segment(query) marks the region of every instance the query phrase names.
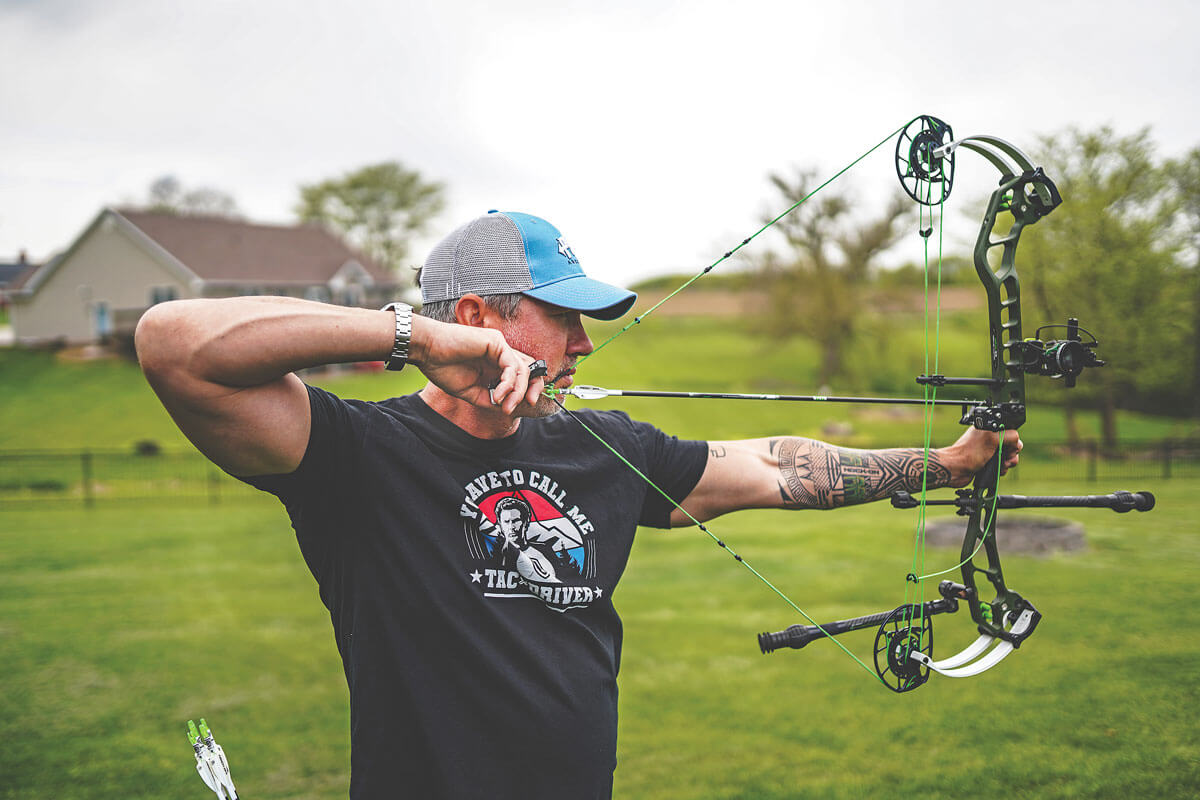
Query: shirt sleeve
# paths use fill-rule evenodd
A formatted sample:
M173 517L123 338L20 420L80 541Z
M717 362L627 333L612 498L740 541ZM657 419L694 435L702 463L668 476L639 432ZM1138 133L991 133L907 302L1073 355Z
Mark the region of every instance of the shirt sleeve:
M676 502L681 503L697 485L707 464L708 452L707 442L698 440L682 440L646 423L632 422L644 444L647 461L646 474L654 484L669 496L670 500L654 487L649 487L638 524L656 528L671 528L670 517Z
M354 456L361 448L368 424L363 404L342 400L329 392L307 385L311 412L311 424L308 444L300 465L291 473L240 478L244 482L278 497L287 509L304 560L321 587L322 600L329 606L328 587L336 579L343 539L354 534L352 527L344 524L344 509L355 507L354 492L361 483L358 479L359 459Z
M348 485L352 485L353 476L347 474L345 465L352 462L348 457L351 451L359 450L367 426L359 408L324 390L305 385L309 395L311 419L309 438L302 461L292 473L239 478L250 485L277 496L290 507L303 499L338 494Z

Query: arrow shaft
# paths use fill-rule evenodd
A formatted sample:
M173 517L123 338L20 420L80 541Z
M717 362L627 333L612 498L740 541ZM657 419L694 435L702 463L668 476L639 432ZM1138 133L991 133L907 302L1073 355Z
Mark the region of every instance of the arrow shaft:
M916 405L944 405L961 406L965 404L977 404L975 400L936 399L928 400L917 398L881 398L848 396L802 395L702 392L686 392L670 391L601 389L597 387L580 387L582 393L576 394L572 389L563 392L584 399L600 399L604 397L642 397L688 399L770 400L776 401L850 403ZM593 390L596 394L590 397L587 390Z

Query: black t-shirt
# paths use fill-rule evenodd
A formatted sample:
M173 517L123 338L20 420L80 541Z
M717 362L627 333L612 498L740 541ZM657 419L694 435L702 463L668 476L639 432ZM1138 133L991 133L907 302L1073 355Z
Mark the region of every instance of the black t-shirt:
M414 395L377 403L346 401L309 386L313 422L303 463L293 474L246 479L282 499L331 617L351 696L352 798L596 798L610 796L616 749L617 685L622 629L610 597L625 567L637 524L667 528L673 506L566 414L522 421L516 433L501 440L476 439L442 417ZM707 456L704 442L680 441L618 412L579 411L584 422L673 497L683 499L699 481Z

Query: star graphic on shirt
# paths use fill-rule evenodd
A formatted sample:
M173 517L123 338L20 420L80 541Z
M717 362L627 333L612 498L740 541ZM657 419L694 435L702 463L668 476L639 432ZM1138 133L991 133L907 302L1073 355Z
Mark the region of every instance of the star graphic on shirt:
M601 597L603 593L603 589L600 587L596 587L595 592L597 599Z
M479 583L483 575L476 570L475 572L469 574L469 575L474 583Z

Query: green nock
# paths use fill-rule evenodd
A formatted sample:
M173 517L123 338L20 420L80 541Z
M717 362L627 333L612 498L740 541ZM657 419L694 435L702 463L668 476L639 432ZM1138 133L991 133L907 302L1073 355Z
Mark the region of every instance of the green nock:
M188 720L188 737L189 741L193 746L198 743L200 736L194 723L192 720Z
M207 740L207 739L211 738L211 732L204 718L201 718L199 727L201 736Z

